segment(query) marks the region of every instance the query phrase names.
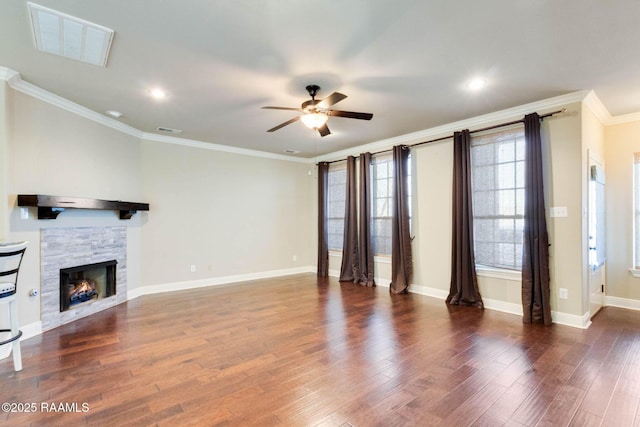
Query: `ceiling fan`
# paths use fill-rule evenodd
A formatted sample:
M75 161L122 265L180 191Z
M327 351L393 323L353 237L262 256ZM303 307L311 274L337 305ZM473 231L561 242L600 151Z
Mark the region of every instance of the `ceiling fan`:
M366 120L371 120L374 114L368 113L333 110L329 108L347 97L347 96L338 92L334 92L323 100L318 100L314 98L320 89L318 85L307 85L306 89L311 97L311 100L303 102L300 108L281 107L269 106L262 107L262 109L270 109L298 111L304 114L295 117L266 131L273 132L296 121L300 120L308 127L317 130L321 137L327 136L331 133L326 123L329 116Z

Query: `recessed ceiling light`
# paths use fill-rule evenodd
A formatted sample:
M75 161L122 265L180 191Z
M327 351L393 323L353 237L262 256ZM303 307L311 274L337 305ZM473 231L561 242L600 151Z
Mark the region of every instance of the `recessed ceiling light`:
M107 114L115 118L119 118L123 117L123 113L119 112L120 111L111 110L107 110L106 113Z
M167 97L167 92L160 88L154 88L150 90L149 89L149 94L154 98L159 100Z
M114 30L29 2L28 6L30 13L32 29L36 46L39 50L103 67L105 67L114 34Z
M477 90L481 89L487 85L487 81L485 79L479 78L475 78L471 80L466 84L466 88L473 90Z

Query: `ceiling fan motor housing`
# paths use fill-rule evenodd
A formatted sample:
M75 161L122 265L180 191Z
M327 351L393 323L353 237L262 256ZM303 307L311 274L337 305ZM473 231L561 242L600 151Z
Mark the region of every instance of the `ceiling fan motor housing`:
M321 88L317 85L308 85L307 84L306 89L311 97L314 98L317 93L320 89Z

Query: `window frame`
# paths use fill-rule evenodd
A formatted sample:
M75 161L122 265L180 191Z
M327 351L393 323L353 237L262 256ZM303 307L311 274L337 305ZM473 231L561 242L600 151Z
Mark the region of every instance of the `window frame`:
M346 162L338 162L329 165L327 185L327 204L326 208L327 236L327 243L329 252L341 253L343 250L345 211L346 195ZM343 208L339 210L341 212L341 216L331 216L332 206L335 203L340 203ZM341 233L331 233L331 221L337 221L341 223ZM334 183L335 176L344 172L344 186L340 183ZM339 236L340 243L338 248L332 247L332 235ZM332 195L340 194L341 198L332 199ZM342 191L332 191L333 188L337 188L342 186Z
M371 185L372 189L371 200L371 212L372 246L374 250L374 258L382 260L391 257L391 232L394 190L394 170L393 157L391 153L386 153L373 156L371 164ZM389 253L380 253L378 250L378 242L375 240L377 235L375 225L375 219L386 220L389 225L389 231L388 242L390 250ZM411 234L413 229L413 202L412 197L413 193L412 162L412 156L410 152L407 161L407 195L409 211L409 224ZM384 216L378 216L377 206L376 201L383 198L388 200L388 215ZM379 163L387 163L387 176L381 179L377 179L376 166ZM388 190L388 194L383 197L378 197L378 181L385 179Z
M394 188L393 183L393 158L390 152L373 156L371 163L371 216L370 220L372 233L371 238L374 257L391 257L391 251L388 253L383 253L379 251L380 245L377 238L382 237L388 239L388 245L391 249L391 234L392 208ZM389 225L388 236L382 236L378 231L376 224L377 221L384 221ZM380 198L378 189L380 181L384 181L384 184L387 188L387 193ZM378 178L378 167L383 164L386 166L386 177ZM386 206L382 209L386 215L378 215L379 209L378 200L386 200Z
M479 275L515 281L521 281L522 246L524 223L524 167L526 146L524 140L524 128L522 124L505 129L488 131L481 134L472 136L471 143L472 192L474 236L474 247L476 255L476 270ZM500 246L512 246L512 262L496 261L500 250ZM478 261L478 243L489 247L493 258L492 262L486 259ZM480 181L481 168L491 168L488 179ZM479 160L482 147L490 151L490 156L485 156L484 161ZM490 240L481 241L480 230L492 235ZM501 227L497 225L499 221L511 221L513 225L509 227ZM500 197L500 193L513 195L511 201ZM486 197L483 202L479 202L478 196L484 193ZM505 148L511 143L511 154ZM507 184L501 179L507 176ZM486 214L482 211L490 210L491 214ZM510 155L507 159L503 158L506 153ZM486 183L493 180L490 186Z

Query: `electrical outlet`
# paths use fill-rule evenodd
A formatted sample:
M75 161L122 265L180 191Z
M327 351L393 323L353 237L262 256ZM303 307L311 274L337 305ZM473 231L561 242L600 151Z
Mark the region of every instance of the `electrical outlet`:
M20 215L21 219L28 219L29 217L29 210L27 207L24 207L20 208Z
M562 299L568 299L568 289L564 288L559 288L559 298Z
M190 271L192 272L196 272L196 265L191 265L190 267Z
M293 262L296 262L297 260L297 256L295 255L294 254L292 258Z

